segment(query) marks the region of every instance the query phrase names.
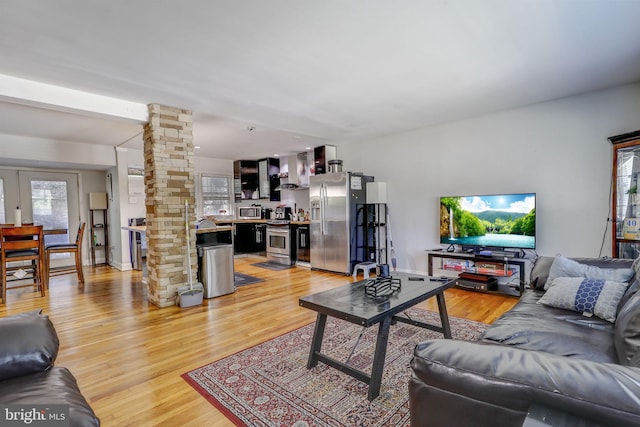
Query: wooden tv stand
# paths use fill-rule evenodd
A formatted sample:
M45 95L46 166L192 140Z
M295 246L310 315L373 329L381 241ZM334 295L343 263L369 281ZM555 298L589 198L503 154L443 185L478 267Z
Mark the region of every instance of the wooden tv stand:
M528 283L527 279L532 265L532 258L519 258L500 256L485 256L472 253L460 252L449 252L444 251L428 251L428 275L437 277L444 276L458 279L455 284L461 288L484 292L505 294L519 297Z

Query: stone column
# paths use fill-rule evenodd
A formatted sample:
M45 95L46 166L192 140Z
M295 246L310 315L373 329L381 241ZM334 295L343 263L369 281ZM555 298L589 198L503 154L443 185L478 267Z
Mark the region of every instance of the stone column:
M189 212L191 259L190 265L195 283L195 268L197 264L197 256L195 248L195 169L193 157L192 116L191 111L155 104L149 104L149 121L144 128L144 142L146 205L147 263L148 275L147 288L149 301L160 308L175 305L178 286L189 284L186 263L185 202L189 203Z

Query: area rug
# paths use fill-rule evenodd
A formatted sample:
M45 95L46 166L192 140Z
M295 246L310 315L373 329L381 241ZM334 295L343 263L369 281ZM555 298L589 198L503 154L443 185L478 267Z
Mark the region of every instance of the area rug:
M272 262L262 262L258 263L250 264L257 267L278 271L283 270L284 270L292 268L293 267L289 265L285 265Z
M324 426L409 426L408 382L410 377L409 365L415 344L427 339L443 337L440 333L398 322L391 327L380 395L370 403L367 398L368 385L322 363L308 371L306 365L314 327L313 323L184 374L181 376L237 426L290 426L301 427ZM370 374L378 326L364 329L364 334L356 346L362 327L329 316L327 323L321 352L345 362L355 345L355 350L349 360L349 364ZM486 328L487 324L451 317L450 322L453 338L475 341ZM406 311L411 318L439 325L438 314L415 307Z
M253 276L247 275L240 273L234 273L234 282L235 286L242 286L260 282L264 281L264 279L261 279Z

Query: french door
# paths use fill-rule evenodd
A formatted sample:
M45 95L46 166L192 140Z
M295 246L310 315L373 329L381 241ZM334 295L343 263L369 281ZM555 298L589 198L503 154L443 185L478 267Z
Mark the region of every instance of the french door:
M0 223L14 223L15 208L20 206L22 222L32 222L37 225L43 225L45 229L67 229L67 234L46 235L45 240L46 244L74 241L80 220L78 181L78 175L73 173L49 172L30 170L15 170L1 169L0 174ZM61 253L57 258L52 260L52 266L66 264L70 255Z

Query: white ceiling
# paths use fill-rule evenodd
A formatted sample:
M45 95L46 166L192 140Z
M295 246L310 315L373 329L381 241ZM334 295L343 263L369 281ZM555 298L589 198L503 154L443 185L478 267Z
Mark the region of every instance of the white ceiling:
M624 84L640 81L640 0L225 0L128 0L3 0L0 4L0 74L11 76L146 104L155 102L194 111L194 143L202 147L196 154L210 157L236 159L290 154L327 142L369 138ZM0 101L0 133L141 148L139 123L69 113Z

